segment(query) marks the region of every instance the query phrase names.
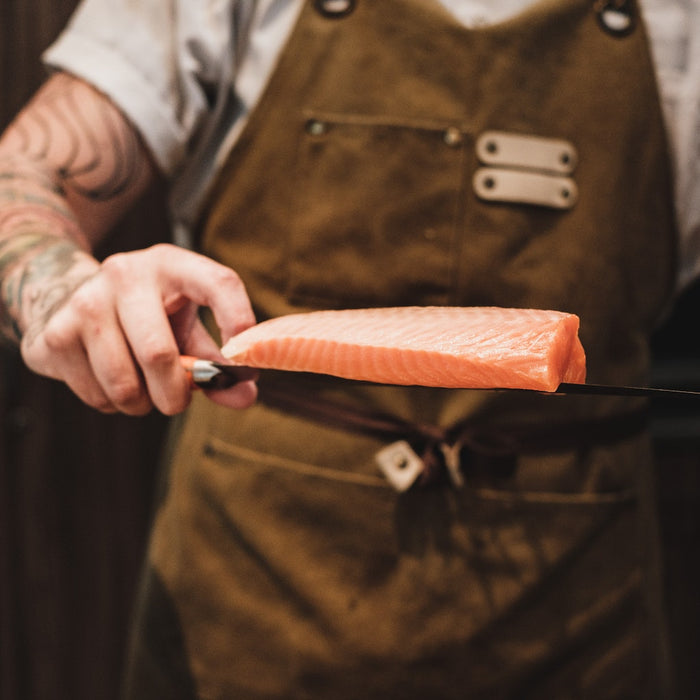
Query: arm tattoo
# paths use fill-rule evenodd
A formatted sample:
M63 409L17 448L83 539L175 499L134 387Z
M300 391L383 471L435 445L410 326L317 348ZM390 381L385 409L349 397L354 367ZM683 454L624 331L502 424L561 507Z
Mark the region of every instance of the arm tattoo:
M53 314L63 306L75 291L79 287L94 275L94 271L86 272L79 264L84 252L73 243L64 240L56 243L35 255L23 269L14 292L19 304L25 304L31 323L25 334L25 339L29 344L42 331ZM46 280L50 281L48 285L38 284Z
M0 335L9 341L20 342L22 334L21 329L30 325L38 331L85 278L85 264L73 268L79 260L85 260L84 237L74 216L64 200L51 182L23 169L20 163L16 168L0 171Z
M18 319L26 317L32 320L25 335L29 343L43 329L50 318L68 299L74 291L92 276L93 272L87 272L79 263L84 257L84 251L72 241L55 236L30 233L24 233L0 243L0 277L3 281L2 288L2 303L6 311L1 320L0 330L6 338L19 342L23 337Z
M0 336L15 342L41 330L48 320L78 287L94 274L98 263L87 254L90 240L95 240L143 190L152 177L151 165L135 131L111 102L83 82L61 73L53 76L7 129L0 143ZM92 228L83 230L79 223L88 221Z
M114 107L107 99L99 98L83 84L58 75L38 96L32 106L12 127L16 148L32 161L50 161L62 184L91 201L105 201L121 195L137 178L142 156L137 136Z

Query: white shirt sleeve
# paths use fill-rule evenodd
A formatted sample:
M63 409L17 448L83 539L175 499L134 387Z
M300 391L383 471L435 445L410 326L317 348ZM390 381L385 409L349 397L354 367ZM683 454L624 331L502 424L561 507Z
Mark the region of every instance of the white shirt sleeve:
M188 244L188 231L195 220L205 192L263 90L304 0L83 0L65 30L43 56L46 64L78 75L108 95L137 128L162 171L171 179L170 206L178 243Z
M232 16L235 0L156 0L149 2L134 0L91 0L81 4L64 32L45 54L45 62L82 77L108 95L137 127L162 170L170 175L182 160L188 143L210 109L223 78L222 73L232 70L233 28Z

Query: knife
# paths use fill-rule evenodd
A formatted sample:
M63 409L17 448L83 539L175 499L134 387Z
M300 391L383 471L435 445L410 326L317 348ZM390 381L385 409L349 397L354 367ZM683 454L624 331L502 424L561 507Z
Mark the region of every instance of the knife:
M181 356L181 364L189 375L193 388L218 389L226 389L241 381L253 378L258 372L249 368L227 364L216 361L188 356ZM563 383L554 391L540 391L536 393L556 395L586 395L673 398L700 398L700 391L680 389L593 384Z

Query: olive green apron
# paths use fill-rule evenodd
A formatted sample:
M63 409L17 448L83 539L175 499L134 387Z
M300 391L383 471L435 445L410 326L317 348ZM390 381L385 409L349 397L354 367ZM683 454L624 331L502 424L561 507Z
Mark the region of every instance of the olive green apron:
M659 587L648 445L636 400L370 386L329 378L263 372L259 404L244 412L225 411L199 396L186 419L155 522L129 678L129 697L272 698L642 698L660 694L666 650L657 598ZM545 0L510 20L488 28L466 29L434 0L359 0L352 2L307 2L264 94L214 186L201 230L202 249L240 272L260 318L316 308L419 304L489 305L552 308L580 314L591 382L643 382L648 368L647 339L672 285L674 230L664 129L644 28L637 14L630 31L607 31L599 1ZM427 467L413 487L397 494L377 468L376 454L401 437Z

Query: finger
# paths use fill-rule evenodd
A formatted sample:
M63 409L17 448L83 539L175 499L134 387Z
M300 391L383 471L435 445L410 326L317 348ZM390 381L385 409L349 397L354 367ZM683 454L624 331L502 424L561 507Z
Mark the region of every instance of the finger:
M132 415L146 415L153 407L140 372L137 368L114 309L114 294L102 278L96 277L86 283L74 293L69 305L63 311L62 316L72 320L92 374L111 404L121 412ZM56 320L62 320L60 315Z
M242 280L233 270L204 256L177 249L177 253L171 256L167 271L167 280L163 280L163 288L169 288L169 293L165 299L166 310L170 313L178 310L183 296L199 305L210 308L213 313L217 325L221 332L222 342L255 323L255 317Z
M153 403L164 413L171 414L183 411L190 399L189 387L179 361L180 349L170 324L170 315L178 317L178 324L193 318L191 305L212 306L223 333L230 334L254 322L252 310L241 281L230 269L203 256L169 245L159 245L139 254L139 267L140 275L132 267L133 255L114 255L103 263L102 272L110 278L112 288L121 290L116 299L118 318L134 356L142 372Z
M223 360L218 343L212 337L202 321L196 317L190 328L187 337L177 342L184 354L201 358L219 361Z
M225 407L237 409L244 409L253 405L257 399L258 391L256 382L251 380L237 383L233 387L223 390L205 390L206 395L214 402Z
M170 325L177 344L181 351L191 354L189 348L193 334L197 332L197 328L202 326L199 316L199 306L195 303L185 299L183 307L174 313L168 313ZM205 331L207 337L210 335Z
M187 378L180 364L180 352L159 296L154 294L140 294L136 297L127 296L120 301L118 308L119 318L135 358L142 372L152 402L162 412L167 415L173 415L182 411L187 407L190 399L190 390Z
M96 379L112 404L120 411L129 415L145 415L151 411L153 407L144 379L136 363L118 321L115 316L97 330L89 326L84 330L84 341L87 348L88 359Z
M257 398L257 388L256 381L260 371L250 368L242 367L236 369L239 376L239 381L231 387L224 389L205 390L207 396L216 403L231 408L242 409L251 406ZM225 361L218 346L213 340L199 319L192 328L185 350L186 354L198 357L220 361Z
M113 413L117 410L105 393L93 372L86 352L77 335L71 333L65 326L53 327L57 324L50 324L42 333L32 338L30 342L22 341L22 352L23 358L28 367L39 374L64 382L78 398L86 404L104 413Z
M112 402L94 373L86 352L83 349L82 353L76 353L73 357L73 361L67 365L64 374L64 381L77 397L86 404L103 413L110 414L116 413L121 409Z

